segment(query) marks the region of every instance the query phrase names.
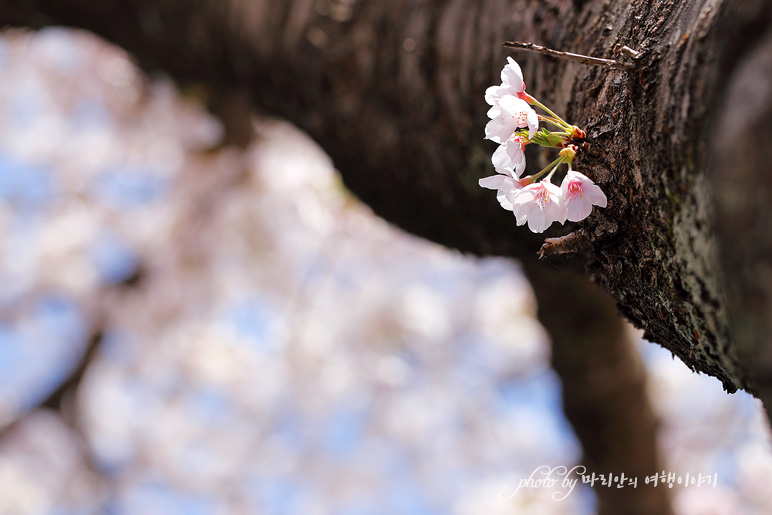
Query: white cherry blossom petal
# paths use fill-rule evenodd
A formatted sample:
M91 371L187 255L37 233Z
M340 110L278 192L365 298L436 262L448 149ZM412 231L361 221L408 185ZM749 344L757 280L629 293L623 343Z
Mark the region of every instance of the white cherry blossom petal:
M560 190L562 197L567 209L567 217L569 221L576 222L583 220L591 213L593 204L602 207L606 207L607 203L607 198L600 188L592 180L580 173L573 170L569 170L562 182Z
M533 138L536 131L538 130L539 122L537 113L529 106L529 111L527 115L527 124L529 131L529 139Z
M548 217L546 212L540 209L536 209L531 212L527 219L528 227L532 232L537 233L541 233L545 230L551 225L554 220Z
M498 115L491 119L486 126L486 138L499 143L506 141L519 128L529 127L529 134L532 136L538 126L538 117L535 112L528 103L521 99L511 95L506 95L499 100L498 107L498 111L492 109L488 112L498 112ZM532 125L535 120L536 126Z
M499 189L506 177L505 175L493 175L495 176L490 176L479 179L478 183L481 187L489 189Z
M603 208L607 207L607 198L599 186L593 183L585 186L584 191L585 196L592 204L597 206Z
M565 223L567 210L562 198L560 188L546 181L542 181L525 187L513 200L513 209L518 225L527 222L530 230L536 233L540 233L547 229L554 221Z
M498 86L492 86L486 89L485 95L485 99L488 104L495 107L500 99L502 97L509 93L509 88L503 84Z
M494 108L487 113L490 118L498 116L497 110L499 100L507 95L518 96L523 93L525 89L525 85L520 67L511 57L508 57L508 64L502 69L501 76L502 84L497 86L492 86L486 89L485 96L486 102Z
M496 175L483 178L478 181L481 187L497 190L497 199L502 207L508 210L512 210L513 205L510 199L515 195L517 191L521 190L522 186L520 182L510 174L498 174Z
M500 144L511 136L517 127L512 125L511 120L505 116L501 115L487 122L485 129L486 138Z
M511 173L518 177L523 173L526 165L525 155L523 151L522 138L513 135L497 148L492 157L492 162L497 173Z
M505 177L505 179L497 192L497 198L502 208L509 210L513 210L513 204L510 199L515 196L517 192L523 188L519 180L514 179L511 177Z
M504 66L501 73L502 85L506 86L511 90L511 94L516 94L524 91L525 87L521 69L518 63L512 57L507 57L508 64Z
M491 119L493 119L499 116L501 112L497 102L493 107L491 107L487 113L487 116Z
M587 217L591 213L592 209L592 204L589 202L581 202L567 201L566 208L567 206L567 220L575 222L582 220Z

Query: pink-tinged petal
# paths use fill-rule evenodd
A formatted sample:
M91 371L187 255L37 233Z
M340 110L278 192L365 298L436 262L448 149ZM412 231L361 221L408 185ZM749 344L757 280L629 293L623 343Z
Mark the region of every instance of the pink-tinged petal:
M524 159L523 158L522 162L516 164L513 170L513 174L517 177L520 177L524 171L526 167L526 164Z
M520 67L516 61L510 57L508 57L508 63L502 70L501 75L502 83L512 89L514 94L524 91L523 75Z
M527 193L523 193L521 190L521 193L515 196L512 200L515 210L519 213L523 215L527 215L534 210L539 209L536 203L531 200L529 201L523 201L524 198L527 198Z
M540 209L536 209L530 213L527 219L529 229L535 233L541 233L545 230L551 225L553 220L548 217L544 211Z
M569 200L567 203L567 218L569 221L576 222L583 220L592 212L592 206L590 202L583 200Z
M532 108L523 100L515 96L509 94L502 97L499 102L499 106L501 107L502 111L505 111L511 116L522 111Z
M497 118L501 114L501 110L497 103L492 106L487 113L487 116L491 119Z
M535 205L534 200L534 194L533 190L529 190L530 185L521 190L520 193L512 201L515 206Z
M513 180L513 185L506 193L507 200L514 205L514 200L519 194L523 188L520 182Z
M499 99L507 93L508 88L502 84L498 86L492 86L486 89L485 94L485 98L486 102L490 105L495 106Z
M532 202L521 204L514 202L513 205L513 211L516 217L517 225L523 225L528 219L534 211L538 211L538 208L535 203Z
M584 175L573 170L569 170L561 185L561 191L564 198L569 202L587 202L590 206L597 205L600 207L606 207L607 203L606 195L602 191L599 186L595 185L593 181Z
M519 141L510 138L497 148L492 157L492 162L495 168L498 173L511 173L518 177L521 175L525 168L525 156L522 150L522 146Z
M527 117L527 121L529 132L529 139L532 139L535 133L538 129L539 122L537 113L533 109L529 107L529 111Z
M499 117L489 121L485 128L486 139L489 139L497 143L501 143L510 137L517 127L513 124L511 120L504 116Z
M508 155L513 166L512 165L513 170L518 177L522 174L525 169L526 163L526 158L519 138L513 139L511 138L505 142L507 155Z
M563 182L566 182L572 180L578 180L583 183L587 181L592 182L589 178L582 174L572 169L567 172Z
M481 187L489 189L499 189L503 182L508 178L504 175L495 175L479 179L478 183Z
M483 178L478 181L480 186L497 190L497 200L504 209L511 210L513 209L513 205L510 200L513 196L514 192L522 189L522 185L510 175L501 174Z
M525 187L513 200L513 211L519 224L527 221L530 230L537 233L542 232L555 221L565 224L567 209L560 196L560 188L551 183L543 181Z
M504 187L499 189L497 193L497 198L502 208L511 211L513 210L513 206L512 202L508 199L509 192L508 188Z
M511 161L506 151L505 145L500 145L494 152L492 156L492 163L495 170L499 173L506 173L506 171L511 170Z
M533 135L538 129L538 116L534 110L530 107L526 101L511 95L505 95L499 102L500 113L498 117L517 127L524 128L529 127L529 140Z
M555 221L561 224L565 224L568 213L566 204L561 204L555 203L547 210L550 217Z
M592 204L604 208L607 206L607 197L603 192L600 187L594 184L591 184L584 186L583 191L585 198Z
M544 208L545 214L552 220L564 224L567 217L567 206L560 195L560 189L550 183L545 184L545 186L549 186L548 190L549 192L549 198L550 202L545 205Z
M561 183L560 190L561 188L561 194L563 198L567 198L568 192L568 186L571 179L572 170L569 170L566 175L563 179Z
M544 188L552 195L559 197L561 197L561 191L559 187L555 185L550 182L542 181L536 184Z
M542 181L539 183L547 192L549 201L549 205L553 205L564 207L564 205L562 193L559 187L550 182Z

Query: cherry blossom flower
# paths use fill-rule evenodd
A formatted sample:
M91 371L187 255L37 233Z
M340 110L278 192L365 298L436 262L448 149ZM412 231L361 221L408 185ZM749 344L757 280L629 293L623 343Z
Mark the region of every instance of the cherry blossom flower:
M523 187L517 177L511 172L504 172L496 175L483 178L478 181L479 185L484 188L497 190L497 199L503 208L510 211L514 208L511 200Z
M511 173L518 177L521 175L525 168L526 162L523 147L524 137L513 135L501 144L494 153L492 157L492 162L497 173Z
M497 112L497 116L489 121L485 128L486 138L500 144L509 139L518 128L523 128L527 127L529 131L529 139L531 139L538 128L538 114L523 100L511 95L506 95L499 100Z
M584 138L584 131L564 121L537 100L526 93L521 69L513 59L508 58L508 63L501 72L502 85L489 87L485 93L485 100L491 107L487 113L490 119L485 128L485 138L500 144L491 159L497 174L478 180L481 187L497 190L497 199L503 208L513 211L518 226L526 224L532 232L541 233L557 220L562 224L567 220L578 221L588 217L594 204L605 208L607 200L601 189L585 176L571 169L571 164L576 156L577 147L566 143L573 139ZM526 161L523 149L527 143L536 143L542 146L561 148L560 157L539 172L523 179L519 179L525 168ZM534 141L540 118L530 104L543 109L549 114L546 119L563 130L563 132L546 132ZM570 169L560 188L551 183L551 177L561 164L567 164ZM528 138L524 134L523 128L528 128ZM546 174L547 178L537 183Z
M591 213L593 204L603 208L607 207L607 197L600 188L590 179L584 175L570 169L561 183L561 193L566 205L567 213L567 220L577 222L584 219Z
M519 97L524 93L525 89L522 72L517 62L510 57L507 57L508 63L502 70L501 74L502 84L499 86L492 86L486 89L485 95L485 99L488 104L493 106L487 115L491 118L498 117L498 104L500 99L506 95L511 95Z
M540 233L547 229L555 220L564 224L567 216L566 206L562 197L560 188L548 181L542 181L525 187L512 198L513 210L516 217L517 225L522 225L527 222L530 230L535 233Z

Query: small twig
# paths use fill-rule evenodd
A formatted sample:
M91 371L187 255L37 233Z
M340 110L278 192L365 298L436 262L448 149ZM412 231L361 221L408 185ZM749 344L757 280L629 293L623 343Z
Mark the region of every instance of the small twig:
M104 336L104 331L102 326L94 329L90 335L86 346L77 364L66 379L52 392L45 398L38 403L37 408L44 408L59 411L62 416L66 416L64 404L68 395L74 395L81 384L87 370L91 363L95 361L102 344Z
M629 46L624 45L620 48L619 49L619 53L628 57L635 59L639 58L641 56L641 52L635 50L629 47Z
M108 327L107 323L109 300L110 296L123 293L129 289L137 287L144 277L143 268L138 266L133 274L121 282L107 286L95 292L91 302L83 302L83 311L90 314L90 328L85 347L79 358L77 363L55 389L44 398L15 414L14 418L4 423L0 422L0 441L4 438L23 422L26 418L39 409L47 409L58 411L61 418L75 429L77 414L77 409L74 403L77 393L90 366L96 361L103 342L105 332Z
M538 260L544 260L553 255L569 254L573 254L585 247L588 243L586 236L583 230L578 230L557 238L547 238L538 253Z
M507 41L503 43L504 47L521 49L538 53L558 58L575 61L585 65L600 66L623 70L630 70L635 69L635 65L611 59L604 59L550 49L536 44L513 41Z

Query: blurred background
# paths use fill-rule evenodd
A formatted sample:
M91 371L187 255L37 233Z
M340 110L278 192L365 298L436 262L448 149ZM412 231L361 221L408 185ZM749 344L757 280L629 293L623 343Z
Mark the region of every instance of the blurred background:
M0 514L459 514L594 514L595 494L582 483L564 500L555 502L549 489L522 489L502 500L539 466L580 465L581 449L560 409L560 385L549 365L550 341L535 318L536 300L516 261L471 258L400 232L379 219L344 189L328 157L303 134L279 120L255 119L256 140L245 149L223 144L224 130L191 92L180 93L168 79L143 77L124 52L82 32L50 29L38 33L6 32L0 36L0 490ZM660 420L659 441L667 473L717 476L717 486L672 487L673 506L678 514L772 514L770 435L758 402L744 392L727 396L717 380L695 374L665 350L636 338L648 372L651 399Z

